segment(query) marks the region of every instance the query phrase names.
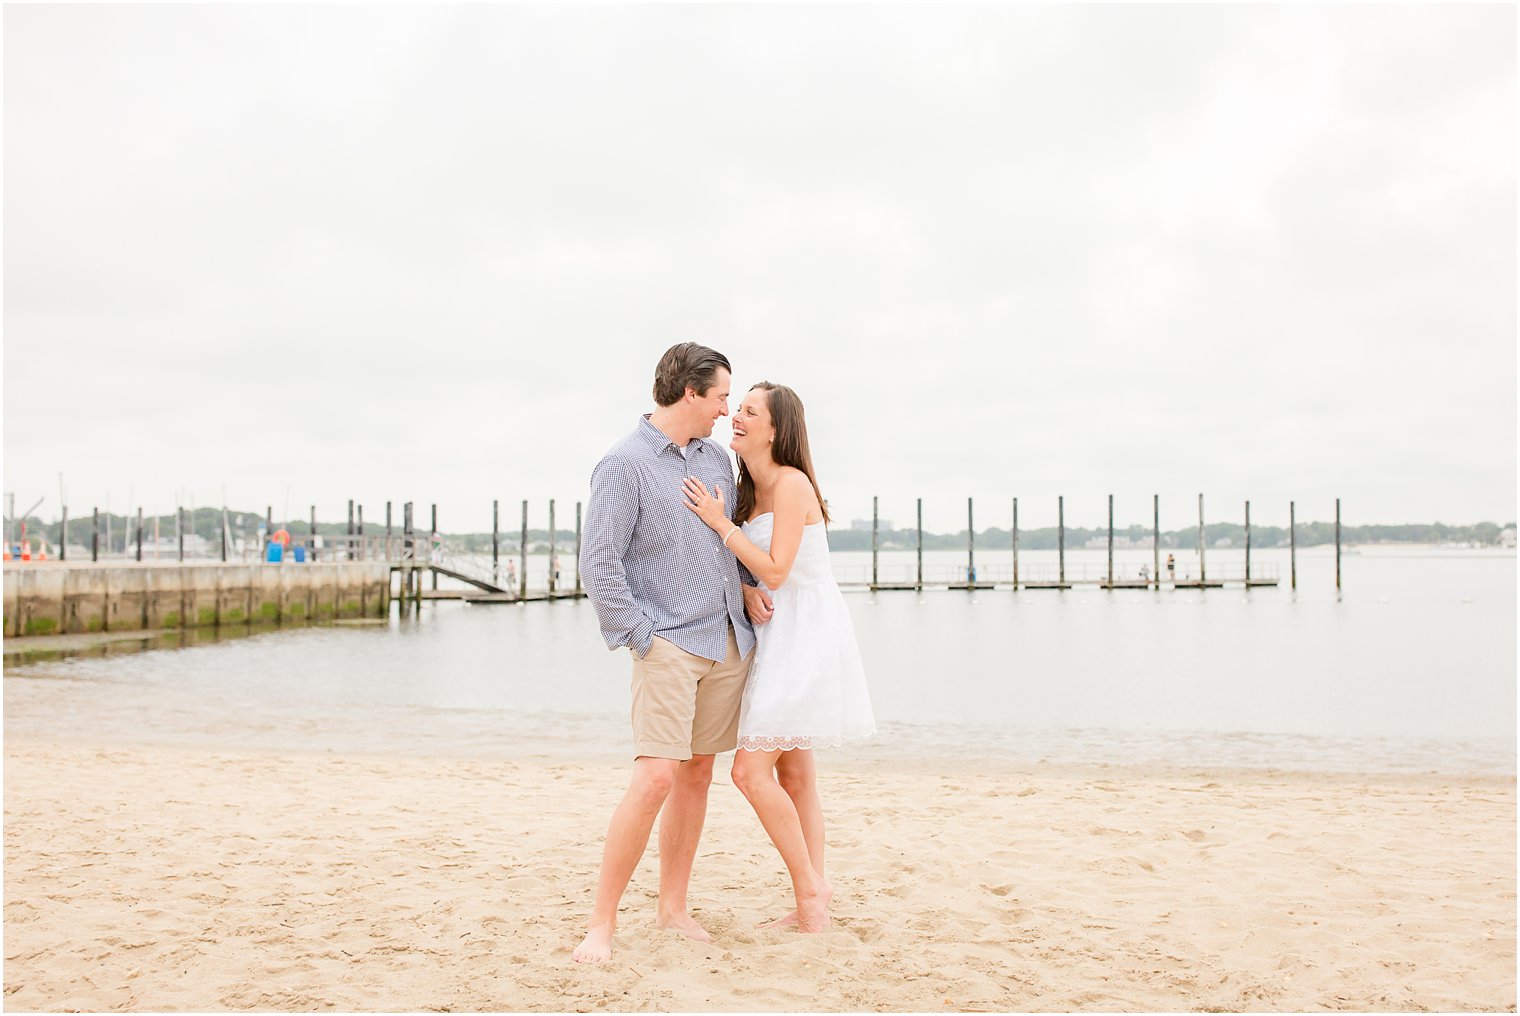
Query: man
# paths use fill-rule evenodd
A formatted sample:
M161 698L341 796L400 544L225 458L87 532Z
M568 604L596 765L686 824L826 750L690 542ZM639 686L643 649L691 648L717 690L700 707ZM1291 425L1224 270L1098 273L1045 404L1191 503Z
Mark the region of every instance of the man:
M702 942L710 939L686 908L688 884L705 817L714 755L736 748L739 709L755 638L745 608L760 622L770 615L762 591L743 582L736 560L716 534L685 506L682 484L688 474L724 492L726 503L737 504L733 465L725 447L708 439L718 418L727 415L732 371L724 355L693 342L669 348L656 366L653 412L641 418L634 432L612 448L593 471L583 533L581 571L609 650L627 646L632 654L632 717L636 759L629 787L610 820L588 934L572 955L577 962L597 963L609 959L620 899L646 847L656 815L660 815L660 884L657 924Z

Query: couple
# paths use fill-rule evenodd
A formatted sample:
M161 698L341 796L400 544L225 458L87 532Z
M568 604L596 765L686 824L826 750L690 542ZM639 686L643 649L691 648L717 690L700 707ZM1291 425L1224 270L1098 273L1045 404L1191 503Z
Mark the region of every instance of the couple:
M709 936L689 915L685 895L704 822L715 755L735 749L733 781L751 803L791 876L797 909L777 922L813 933L828 927L831 889L824 875L824 826L811 749L874 734L874 721L848 611L831 573L825 525L829 517L814 477L801 402L790 388L762 382L747 392L733 422L732 448L740 459L737 485L728 453L709 437L718 418L727 415L732 371L724 355L692 342L669 348L656 367L653 410L593 470L583 534L581 570L608 647L631 649L634 767L630 784L609 825L588 934L574 952L575 961L596 963L609 959L619 903L660 815L658 925L704 942Z

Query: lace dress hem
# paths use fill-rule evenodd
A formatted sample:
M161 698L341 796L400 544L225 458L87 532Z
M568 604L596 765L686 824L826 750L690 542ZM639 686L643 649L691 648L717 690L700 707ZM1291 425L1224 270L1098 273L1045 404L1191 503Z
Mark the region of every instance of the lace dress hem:
M848 740L857 740L870 737L874 733L874 729L854 734L847 737L842 735L820 736L801 735L759 736L739 736L737 749L747 751L782 751L840 747Z

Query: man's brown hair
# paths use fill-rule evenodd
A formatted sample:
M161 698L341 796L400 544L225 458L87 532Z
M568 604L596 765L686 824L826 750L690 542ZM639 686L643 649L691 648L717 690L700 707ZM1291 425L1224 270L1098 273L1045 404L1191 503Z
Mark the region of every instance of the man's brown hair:
M714 383L717 369L732 372L729 361L723 354L697 343L687 342L672 346L663 354L657 366L653 387L654 401L661 407L671 406L680 401L689 387L700 396L705 396Z

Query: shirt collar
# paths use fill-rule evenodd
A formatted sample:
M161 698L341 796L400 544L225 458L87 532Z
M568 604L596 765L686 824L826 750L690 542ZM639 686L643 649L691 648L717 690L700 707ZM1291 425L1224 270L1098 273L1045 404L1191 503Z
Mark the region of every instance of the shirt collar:
M650 419L651 414L642 414L637 433L650 447L657 454L669 449L674 450L679 454L683 454L682 448L672 441L660 429L653 425ZM691 448L693 442L698 450L702 447L701 439L693 438L687 448Z

